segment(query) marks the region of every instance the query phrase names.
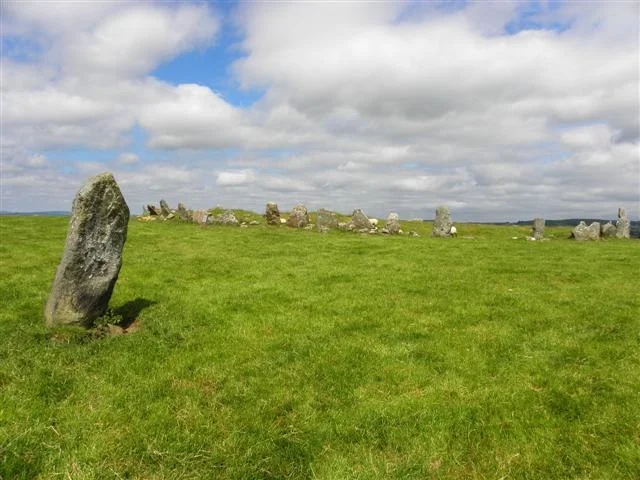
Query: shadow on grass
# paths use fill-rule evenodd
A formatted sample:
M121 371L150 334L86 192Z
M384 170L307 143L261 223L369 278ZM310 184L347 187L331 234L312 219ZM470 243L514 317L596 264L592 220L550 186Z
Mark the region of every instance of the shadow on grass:
M157 303L156 301L145 299L139 297L128 302L121 306L114 309L113 312L116 316L122 316L122 321L117 325L126 330L128 328L134 323L142 310Z

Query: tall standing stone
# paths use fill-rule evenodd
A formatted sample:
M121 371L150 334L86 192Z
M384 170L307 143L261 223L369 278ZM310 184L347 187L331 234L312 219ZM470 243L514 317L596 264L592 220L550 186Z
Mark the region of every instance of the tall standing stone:
M202 225L207 223L208 221L209 215L207 211L202 209L200 210L196 210L192 212L191 216L193 223L197 223Z
M627 216L624 208L618 208L618 219L616 223L616 238L630 238L630 222Z
M368 217L364 213L361 209L357 209L353 211L352 216L351 222L349 224L348 229L362 232L366 231L367 232L371 231L372 225Z
M601 226L601 237L606 238L615 238L617 234L617 227L610 222L607 222L607 223Z
M448 207L444 206L438 206L436 209L436 214L433 225L432 235L436 237L449 237L452 224L451 219L451 215Z
M325 209L319 209L317 213L317 229L321 232L325 232L331 229L338 228L338 221L336 213Z
M148 204L147 206L147 210L148 210L150 216L159 216L160 214L160 209L156 206L152 204Z
M267 225L281 225L281 220L280 213L277 204L274 202L268 202L266 205L265 217Z
M536 240L542 240L544 237L545 224L545 220L542 218L537 217L539 218L534 218L533 222L532 231L532 237Z
M399 221L399 216L397 213L391 212L387 218L386 222L385 227L389 234L399 234L400 229L401 229Z
M126 238L129 218L129 209L115 180L111 173L103 173L89 179L77 194L74 200L64 252L55 277L45 310L46 323L50 326L71 324L90 327L96 319L105 313L122 264L122 253Z
M186 207L183 203L179 202L176 211L176 213L181 220L188 221L190 220L190 216L189 212Z
M297 204L293 209L286 223L288 226L296 228L303 228L307 226L309 222L308 212L306 208L303 204Z
M165 217L168 217L171 213L171 211L166 201L162 199L160 201L160 205L161 215Z

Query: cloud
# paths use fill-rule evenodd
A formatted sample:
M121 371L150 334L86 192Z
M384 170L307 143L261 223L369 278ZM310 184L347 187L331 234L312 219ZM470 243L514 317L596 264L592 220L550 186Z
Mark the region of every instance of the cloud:
M138 155L134 153L128 152L119 155L116 161L122 165L133 165L138 163L140 159Z

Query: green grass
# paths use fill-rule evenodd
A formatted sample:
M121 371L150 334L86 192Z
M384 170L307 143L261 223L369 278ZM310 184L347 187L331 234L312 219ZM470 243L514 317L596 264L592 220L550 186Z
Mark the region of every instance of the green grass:
M140 323L137 333L99 338L67 329L51 331L44 327L43 309L63 247L68 222L62 218L0 218L0 478L257 479L263 478L376 479L551 479L640 479L640 241L573 242L567 239L569 228L547 228L548 243L511 239L529 233L529 228L458 224L459 239L429 238L431 224L405 223L403 229L421 232L421 238L296 231L283 227L202 227L176 222L131 222L122 271L110 304L115 314Z

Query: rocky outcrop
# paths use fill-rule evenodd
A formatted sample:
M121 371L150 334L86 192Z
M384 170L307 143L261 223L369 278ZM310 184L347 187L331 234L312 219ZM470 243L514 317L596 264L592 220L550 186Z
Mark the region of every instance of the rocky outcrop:
M104 314L108 306L122 263L122 253L126 239L129 216L129 209L112 174L104 173L89 179L77 194L74 200L65 247L61 262L58 267L45 310L46 323L50 326L63 325L79 325L91 327L96 319Z

